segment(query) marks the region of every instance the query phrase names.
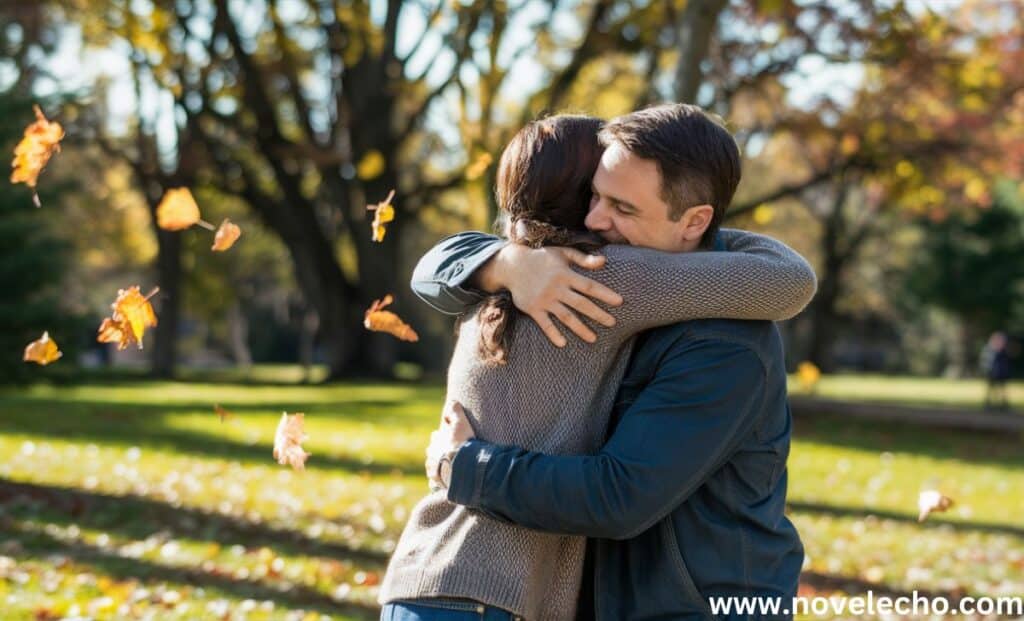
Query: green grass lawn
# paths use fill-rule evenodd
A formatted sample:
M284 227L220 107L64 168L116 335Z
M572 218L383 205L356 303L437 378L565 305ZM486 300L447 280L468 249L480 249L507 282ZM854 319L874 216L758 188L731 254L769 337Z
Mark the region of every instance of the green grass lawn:
M986 386L984 379L969 379L957 380L942 378L928 378L878 375L835 374L822 376L812 394L819 397L847 400L916 405L931 405L970 408L982 408L984 401ZM1017 381L1009 384L1008 397L1012 406L1019 411L1024 407L1024 382ZM790 394L809 394L795 376L790 376Z
M377 583L410 510L427 488L422 472L423 450L438 417L443 392L439 386L358 384L320 386L98 380L87 385L47 386L0 390L0 608L3 619L43 619L76 616L104 619L374 619ZM843 579L854 585L991 595L1024 594L1024 447L1019 437L939 431L807 417L798 419L790 464L791 516L801 532L807 550L809 575ZM304 473L278 466L270 456L274 429L282 411L305 412L311 458ZM934 484L957 501L953 509L920 525L916 521L918 491ZM236 415L222 423L212 408L216 402Z

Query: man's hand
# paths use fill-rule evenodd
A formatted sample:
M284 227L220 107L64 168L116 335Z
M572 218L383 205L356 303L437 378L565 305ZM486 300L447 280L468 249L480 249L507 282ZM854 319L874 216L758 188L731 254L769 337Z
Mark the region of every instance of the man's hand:
M431 442L426 451L425 469L432 489L440 489L446 487L448 482L442 482L439 478L439 465L442 457L456 449L468 440L474 438L475 434L461 404L457 402L447 403L442 413L440 428L431 434Z
M590 255L576 249L560 247L547 247L535 249L516 244L508 244L476 272L476 283L481 289L492 293L505 288L511 293L515 306L534 320L553 344L559 347L566 346L566 339L553 321L552 315L583 340L592 343L596 340L596 334L582 322L577 313L605 326L614 326L615 318L595 304L594 299L612 307L622 304L622 297L609 288L572 270L569 265L575 264L586 269L597 270L605 265L605 257L601 255Z

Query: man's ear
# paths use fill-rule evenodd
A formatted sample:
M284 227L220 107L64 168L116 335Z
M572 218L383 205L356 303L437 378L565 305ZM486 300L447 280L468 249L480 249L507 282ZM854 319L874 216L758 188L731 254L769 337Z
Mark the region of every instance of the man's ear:
M691 207L686 210L680 219L679 226L680 234L683 240L690 243L699 242L710 225L714 216L714 208L710 205L704 204Z

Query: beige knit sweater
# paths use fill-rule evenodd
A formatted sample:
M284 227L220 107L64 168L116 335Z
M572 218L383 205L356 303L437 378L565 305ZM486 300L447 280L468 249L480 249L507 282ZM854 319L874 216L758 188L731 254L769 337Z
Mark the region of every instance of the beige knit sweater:
M810 301L816 286L814 273L804 259L784 245L770 238L742 231L724 230L722 234L729 252L664 253L630 246L608 246L602 249L608 260L603 270L586 273L621 294L625 303L610 311L617 320L613 328L594 327L600 338L592 345L574 338L562 349L552 346L534 322L524 317L514 323L506 366L486 366L477 355L479 332L476 308L464 315L448 374L448 399L459 401L465 408L477 436L485 441L553 454L590 454L602 446L615 396L630 357L635 334L646 329L697 318L722 318L780 320L794 316ZM581 580L585 541L584 537L553 535L499 522L447 501L445 491L423 497L414 509L392 557L380 591L379 602L439 597L466 598L508 610L529 620L573 619Z

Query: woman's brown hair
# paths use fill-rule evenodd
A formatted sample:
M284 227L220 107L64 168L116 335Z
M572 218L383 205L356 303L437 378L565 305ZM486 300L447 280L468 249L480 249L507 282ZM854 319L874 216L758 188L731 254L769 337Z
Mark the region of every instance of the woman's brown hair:
M500 213L499 220L510 241L535 248L552 245L572 247L586 251L594 250L605 243L599 236L587 232L584 224L591 196L592 178L603 152L597 136L603 121L592 117L576 115L557 115L529 123L519 131L506 147L499 162L496 185L496 200ZM480 335L479 354L487 364L503 364L507 361L510 335L517 314L508 291L488 296L479 312Z

